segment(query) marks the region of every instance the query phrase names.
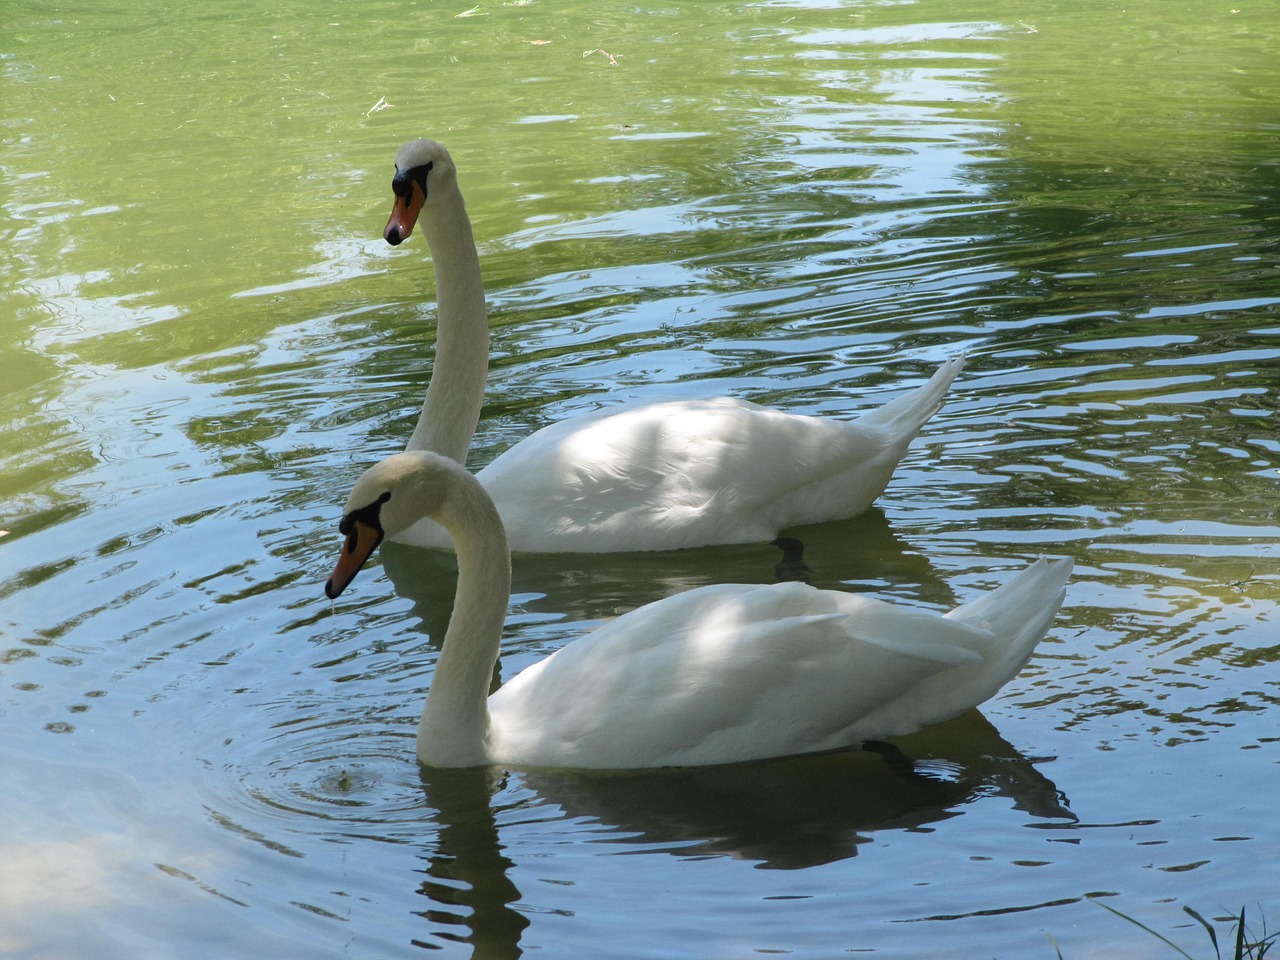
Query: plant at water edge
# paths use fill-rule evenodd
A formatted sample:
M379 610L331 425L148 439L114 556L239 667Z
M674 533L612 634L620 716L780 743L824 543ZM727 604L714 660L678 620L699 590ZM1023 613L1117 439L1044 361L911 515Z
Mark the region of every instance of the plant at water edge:
M1252 935L1246 924L1246 909L1242 906L1238 916L1233 916L1234 934L1233 952L1227 955L1228 960L1262 960L1269 955L1272 948L1280 944L1280 932L1268 934L1264 919L1260 935ZM1189 960L1195 960L1192 956L1163 935L1136 919L1099 900L1090 898L1093 902L1119 917L1141 928L1174 949L1178 955ZM1182 910L1205 929L1214 948L1216 960L1223 960L1217 932L1211 923L1192 907L1184 906ZM1055 950L1058 960L1066 960L1055 942Z

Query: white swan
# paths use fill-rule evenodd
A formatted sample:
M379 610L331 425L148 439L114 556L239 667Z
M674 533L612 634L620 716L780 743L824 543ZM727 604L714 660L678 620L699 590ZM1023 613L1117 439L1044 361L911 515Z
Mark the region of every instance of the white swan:
M417 756L424 765L453 767L487 765L613 769L720 764L831 750L898 735L956 716L987 699L1017 673L1048 628L1063 598L1071 560L1038 560L998 589L943 616L794 582L765 585L726 584L696 588L628 612L521 672L489 697L510 588L510 555L497 509L476 478L452 460L425 451L393 455L364 472L351 493L340 528L347 541L325 591L331 599L343 591L384 536L394 536L429 515L453 536L459 571L455 604L418 729Z
M851 422L786 414L734 399L686 400L614 407L542 428L503 453L479 472L479 480L497 504L512 549L519 552L625 552L771 540L782 528L854 516L868 508L884 489L912 439L937 409L964 361L956 357L944 363L927 384ZM421 139L404 145L396 155L395 202L384 235L393 246L405 240L421 217L436 274L438 323L435 365L419 420L406 449L434 451L464 464L482 406L488 362L488 327L480 264L453 162L442 144ZM449 537L428 520L396 535L395 539L416 546L449 547Z

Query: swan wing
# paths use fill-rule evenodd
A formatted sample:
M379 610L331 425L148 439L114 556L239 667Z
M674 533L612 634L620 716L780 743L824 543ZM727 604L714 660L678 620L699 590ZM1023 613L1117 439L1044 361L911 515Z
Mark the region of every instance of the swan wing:
M520 552L617 552L670 549L771 539L784 527L843 518L863 512L882 493L913 438L937 410L964 362L959 356L944 363L927 383L852 421L789 414L730 397L615 406L547 426L513 446L480 471L478 477L497 504L513 550ZM449 540L437 525L426 519L394 538L418 546L449 547Z
M899 456L889 432L844 422L787 414L733 398L675 401L631 407L548 426L517 444L478 473L482 483L496 500L514 550L603 552L662 549L771 539L782 526L862 512L885 487Z
M979 665L993 640L989 629L842 593L791 583L771 585L719 585L689 591L625 614L519 674L490 698L492 756L495 761L527 766L629 768L724 763L840 748L879 734L859 727L860 718L904 697L924 679L944 671Z

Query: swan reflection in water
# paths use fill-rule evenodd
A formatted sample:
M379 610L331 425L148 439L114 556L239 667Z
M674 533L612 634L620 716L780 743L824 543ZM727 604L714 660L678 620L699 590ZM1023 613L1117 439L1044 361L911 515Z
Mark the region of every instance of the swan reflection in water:
M655 600L704 585L729 582L766 583L790 579L790 558L810 568L804 580L815 587L919 600L947 609L959 603L950 583L921 552L896 534L882 510L874 507L855 518L792 529L786 538L802 544L802 553L779 556L779 547L761 543L627 554L512 554L512 591L525 612L544 611L574 621L607 619ZM451 552L419 549L389 542L380 546L382 567L398 595L412 601L425 633L442 638L451 615L457 564Z
M854 858L883 831L922 831L963 814L970 801L994 795L1007 797L1016 809L1036 819L1076 822L1064 796L1036 765L1008 743L976 709L959 718L894 742L914 762L893 764L870 752L856 751L756 763L636 773L419 768L426 802L436 813L438 832L425 856L427 877L418 890L429 901L419 913L430 925L423 939L471 943L474 957L519 957L521 936L529 921L519 907L523 895L507 873L520 860L519 837L499 831L494 814L522 811L520 830L526 833L552 822L571 822L591 835L587 842L642 848L645 854L690 857L720 856L751 862L761 869L797 870Z

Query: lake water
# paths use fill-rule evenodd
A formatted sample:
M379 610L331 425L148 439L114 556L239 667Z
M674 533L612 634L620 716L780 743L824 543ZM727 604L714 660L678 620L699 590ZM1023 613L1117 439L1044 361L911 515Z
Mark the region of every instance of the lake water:
M694 5L376 0L357 5L11 1L0 33L3 234L0 297L0 730L0 954L20 958L756 957L1063 957L1168 956L1159 941L1089 901L1097 897L1205 957L1209 938L1180 908L1280 922L1275 799L1280 782L1280 447L1276 400L1280 382L1280 10L1272 0L1226 4L797 1ZM433 282L420 236L393 250L382 241L395 148L421 135L450 145L476 227L491 306L494 360L473 468L538 426L621 399L731 394L810 414L851 417L921 382L946 356L967 353L967 368L871 513L800 531L817 583L937 610L977 595L1037 554L1073 555L1077 568L1056 625L1023 673L978 712L900 742L929 776L907 780L867 754L638 777L421 771L413 758L413 731L453 592L452 558L392 545L336 605L321 594L339 542L335 525L353 477L408 438L431 366ZM619 612L702 582L770 580L778 552L765 544L641 556L518 558L501 668L505 677Z

